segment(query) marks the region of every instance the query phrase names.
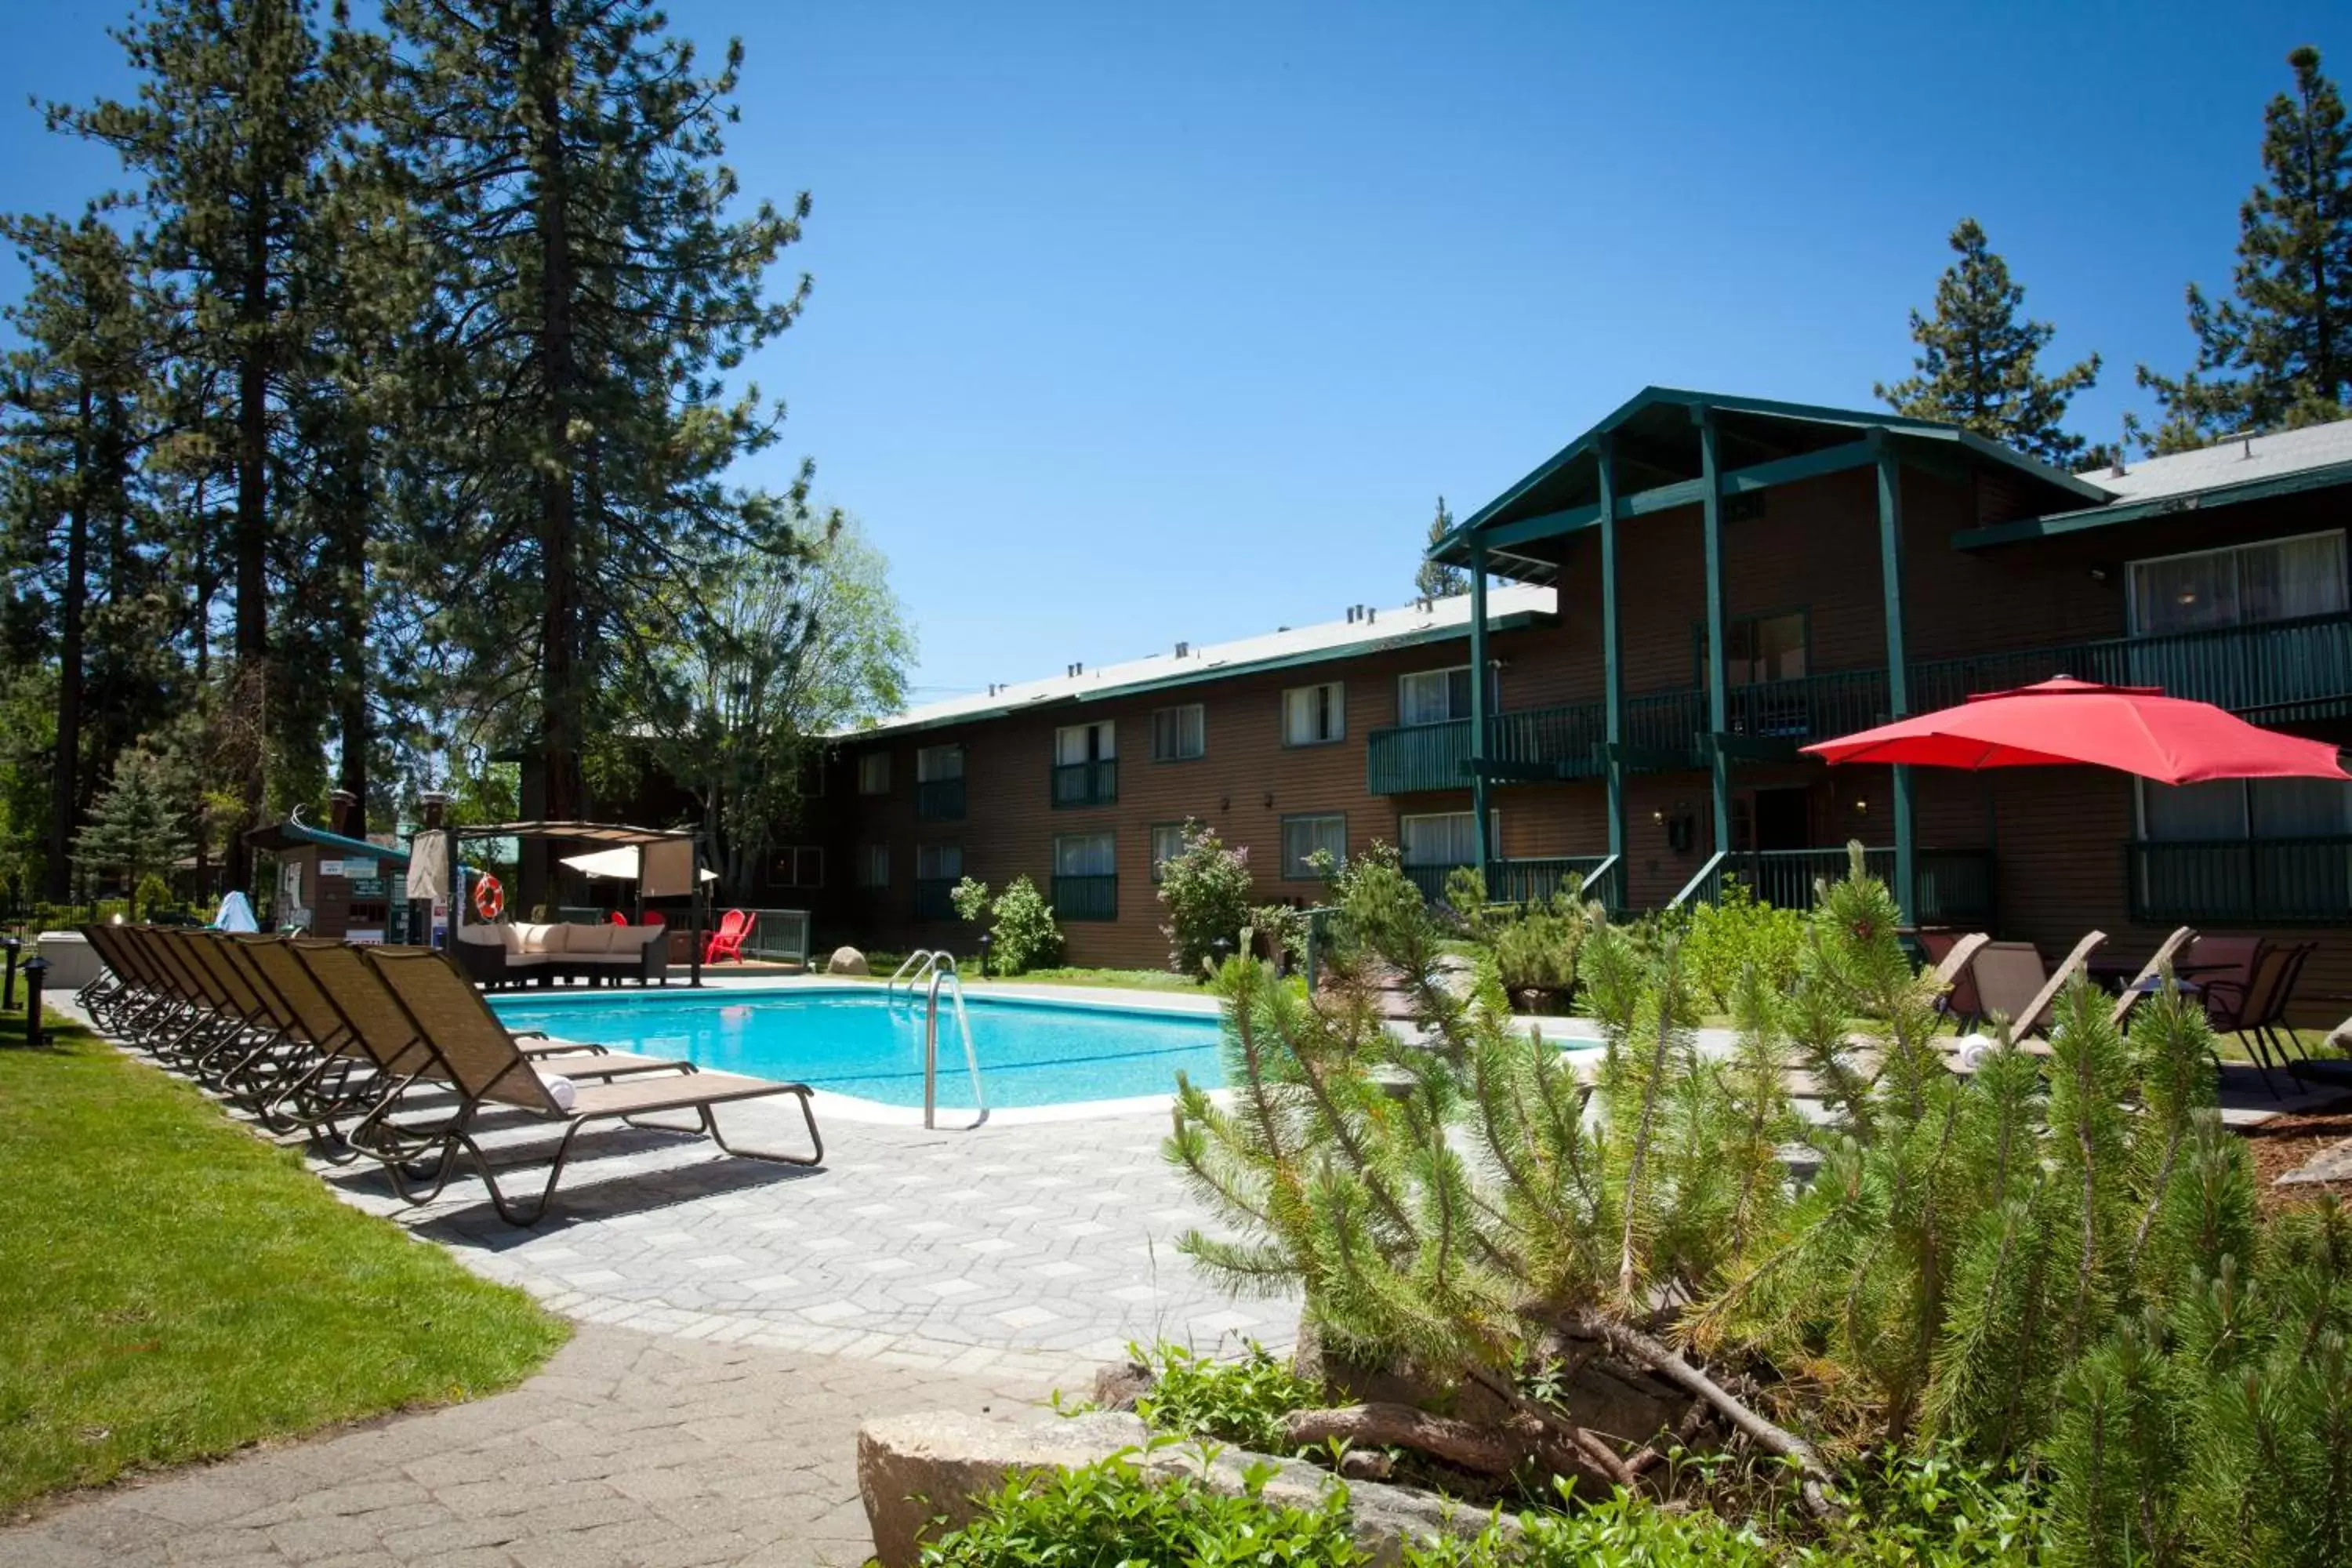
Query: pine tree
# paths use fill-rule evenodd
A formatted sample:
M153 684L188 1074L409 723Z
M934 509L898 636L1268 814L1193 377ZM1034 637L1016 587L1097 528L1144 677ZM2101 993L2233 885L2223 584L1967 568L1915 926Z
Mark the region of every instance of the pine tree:
M110 787L93 803L89 821L75 839L75 859L87 868L121 873L124 888L135 898L138 888L150 875L165 874L194 847L180 813L165 795L156 762L142 751L126 752L117 763Z
M11 551L53 587L58 671L45 892L60 902L69 892L71 835L89 796L90 778L83 768L92 659L94 618L136 591L127 568L144 363L131 248L102 217L92 213L71 224L50 217L0 220L0 237L13 243L33 274L28 294L5 315L24 344L7 357L8 458L18 468L25 510ZM101 723L110 708L99 704Z
M2019 319L2025 289L2013 281L2004 258L1990 250L1982 226L1972 217L1961 220L1948 241L1959 258L1940 278L1933 319L1911 311L1910 333L1921 351L1914 362L1917 374L1894 384L1875 384L1873 395L1907 416L1948 422L2055 465L2074 467L2086 457L2086 441L2062 426L2072 397L2095 384L2102 363L2096 353L2052 377L2040 374L2036 359L2056 333L2050 323Z
M788 558L804 508L807 469L782 496L728 484L730 465L773 442L780 416L752 386L735 393L726 383L744 358L789 326L803 306L808 281L779 300L764 295L770 268L799 234L806 196L788 215L763 202L738 216L735 176L719 161L741 60L739 44L712 76L646 0L391 0L383 15L402 63L392 79L385 136L404 169L440 286L420 330L423 402L436 413L412 504L427 523L410 577L437 587L431 626L455 663L449 677L508 743L528 745L542 761L545 815L562 818L585 811L582 757L601 698L648 679L646 649L684 631L677 617L710 596L732 552L755 549Z
M2232 433L2260 432L2344 418L2352 401L2352 118L2336 84L2321 72L2320 52L2306 45L2289 54L2294 89L2273 99L2265 110L2264 174L2242 208L2233 298L2214 304L2194 282L2187 289L2188 316L2199 345L2192 368L2176 380L2138 366L2137 382L2155 395L2165 416L2148 445L2158 452L2185 450Z
M49 124L112 147L139 185L134 195L151 219L158 266L182 282L165 330L193 378L217 385L197 405L226 403L229 430L211 449L225 450L235 497L229 547L236 662L227 707L251 738L241 764L244 825L250 826L264 811L269 736L289 679L271 671L271 559L282 520L272 508L273 477L284 468L282 395L305 336L300 262L319 212L323 153L347 119L346 89L334 58L333 39L320 36L313 0L165 0L116 36L141 83L136 100L48 106ZM230 842L231 881L244 881L250 857L239 833Z
M1418 596L1433 599L1453 596L1466 592L1468 587L1467 574L1461 568L1424 557L1415 575L1415 589ZM1454 522L1443 496L1437 500L1435 513L1427 534L1427 545L1433 548L1453 530Z

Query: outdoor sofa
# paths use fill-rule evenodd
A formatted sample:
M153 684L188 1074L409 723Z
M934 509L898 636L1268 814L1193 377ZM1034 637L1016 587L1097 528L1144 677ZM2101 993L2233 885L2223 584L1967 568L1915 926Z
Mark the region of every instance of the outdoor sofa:
M491 986L585 977L593 983L629 981L667 984L668 967L667 927L660 925L501 923L460 925L455 950L469 979Z

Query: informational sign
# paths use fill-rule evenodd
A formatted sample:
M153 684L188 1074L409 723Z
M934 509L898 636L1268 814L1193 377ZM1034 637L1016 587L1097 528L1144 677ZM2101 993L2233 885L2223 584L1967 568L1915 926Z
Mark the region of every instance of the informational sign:
M377 879L380 874L380 862L375 859L349 858L341 862L341 873L346 879L355 881Z
M380 944L384 941L384 932L381 929L348 930L343 939L347 943L366 945Z
M345 861L339 859L322 859L318 862L318 869L320 879L340 878L345 875Z

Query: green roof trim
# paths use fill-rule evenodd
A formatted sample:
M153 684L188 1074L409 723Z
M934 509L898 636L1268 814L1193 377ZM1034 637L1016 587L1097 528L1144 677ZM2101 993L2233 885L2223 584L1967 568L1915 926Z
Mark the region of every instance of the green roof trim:
M2084 500L2104 501L2108 494L2093 483L1953 425L1895 414L1847 409L1652 385L1633 395L1429 547L1429 557L1459 562L1473 533L1493 533L1493 524L1531 491L1574 462L1595 454L1601 440L1648 409L1663 406L1713 410L1864 432L1883 432L1905 438L1948 445L1977 459L2013 470ZM1628 493L1620 499L1619 516L1634 516L1696 501L1696 481L1688 479ZM1757 465L1748 479L1740 481L1738 469L1726 476L1733 493L1832 470L1803 460L1818 454L1799 454L1796 458ZM1544 515L1564 522L1561 533L1591 524L1581 507ZM1508 524L1516 542L1537 537L1525 531L1536 519L1512 519Z
M305 845L341 850L353 857L383 859L405 867L411 858L408 850L355 839L290 818L252 831L246 836L246 841L256 847L276 851Z
M1064 700L1091 702L1121 698L1239 675L1257 674L1371 655L1429 643L1468 637L1471 625L1466 621L1460 624L1426 627L1370 641L1214 667L1076 695ZM1488 616L1489 634L1555 620L1557 616L1531 609Z
M1951 537L1955 549L1974 550L2067 535L2082 531L2352 484L2352 461L2137 500L2118 500L2104 506L2040 516L1960 531Z

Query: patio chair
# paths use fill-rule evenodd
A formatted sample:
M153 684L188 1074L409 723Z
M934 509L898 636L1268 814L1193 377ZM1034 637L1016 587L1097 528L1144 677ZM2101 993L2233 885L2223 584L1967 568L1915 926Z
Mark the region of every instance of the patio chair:
M2282 1033L2287 1007L2305 961L2316 944L2277 946L2265 942L2258 954L2251 981L2243 992L2243 999L2229 1016L2227 1026L2246 1047L2275 1098L2277 1093L2269 1078L2272 1052L2277 1052L2280 1066L2291 1066L2292 1030Z
M2086 934L2057 966L2046 969L2038 949L2032 943L2019 942L1989 942L1979 948L1970 967L1984 1016L2007 1019L2015 1040L2023 1042L2045 1030L2056 998L2066 984L2084 969L2092 952L2107 941L2105 933L2095 931ZM2035 1045L2036 1053L2046 1053L2047 1046Z
M2123 988L2112 1011L2111 1021L2118 1029L2124 1026L2128 1015L2141 997L2151 993L2160 977L2171 973L2184 949L2198 939L2192 928L2182 926L2169 934L2128 984Z
M724 913L719 926L708 940L703 957L703 963L710 964L730 957L739 963L743 963L742 944L751 931L751 921L747 911L740 909L730 909Z
M458 1103L436 1128L400 1130L438 1147L441 1169L421 1191L410 1191L406 1165L415 1163L415 1146L386 1164L397 1191L411 1203L431 1202L446 1184L460 1152L472 1159L500 1217L517 1226L533 1226L546 1215L578 1133L592 1122L613 1120L638 1125L639 1118L688 1110L698 1117L698 1131L728 1154L808 1167L822 1163L823 1149L807 1086L695 1069L623 1083L579 1085L562 1096L536 1071L479 994L436 953L421 950L368 949L361 957L393 998L416 1038L427 1046ZM494 1166L475 1136L481 1114L494 1107L511 1110L562 1128L542 1190L534 1203L520 1210L509 1203L496 1175L516 1165ZM813 1147L806 1156L738 1148L726 1141L715 1117L715 1107L779 1095L797 1096ZM660 1131L685 1132L690 1129L647 1122Z
M2181 974L2199 983L2211 1026L2219 1032L2235 1032L2239 1016L2243 1014L2259 960L2267 944L2260 936L2200 936L2190 944L2179 967Z
M1938 1010L1964 1028L1972 1026L1981 1011L1972 969L1978 952L1991 941L1988 933L1922 932L1920 940L1924 953L1936 966L1934 973L1943 993L1937 1003Z

